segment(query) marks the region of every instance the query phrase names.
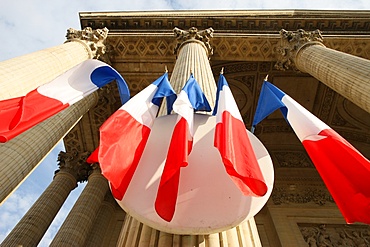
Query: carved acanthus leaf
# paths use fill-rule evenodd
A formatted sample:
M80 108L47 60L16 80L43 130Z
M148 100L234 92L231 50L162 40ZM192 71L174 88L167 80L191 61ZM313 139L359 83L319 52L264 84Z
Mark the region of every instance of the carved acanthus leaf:
M296 54L303 46L313 44L322 44L323 38L320 30L316 30L311 32L306 31L302 29L298 29L297 31L287 31L283 29L279 32L281 39L281 45L277 49L278 55L278 61L275 65L275 68L282 70L286 70L291 68L297 70L295 63Z
M93 30L91 27L87 27L82 30L78 30L71 28L70 27L67 31L66 38L66 42L69 42L78 40L84 42L88 46L91 51L93 55L93 58L97 59L102 58L102 60L106 60L106 57L102 57L105 55L106 51L105 41L108 35L109 30L105 27L102 29L97 29Z
M87 152L80 153L76 151L67 152L61 151L58 155L58 162L59 169L54 173L56 174L60 171L65 171L70 173L74 176L75 176L78 182L82 182L87 181L88 176L91 169L92 169L91 165L86 162L87 157L91 154Z
M177 40L177 44L175 48L174 49L174 54L178 54L177 53L182 44L187 41L196 40L201 41L205 46L208 52L209 56L213 54L213 49L210 44L210 40L213 36L214 29L210 28L204 30L198 31L198 29L194 27L191 28L187 31L185 31L176 27L173 30L175 36Z

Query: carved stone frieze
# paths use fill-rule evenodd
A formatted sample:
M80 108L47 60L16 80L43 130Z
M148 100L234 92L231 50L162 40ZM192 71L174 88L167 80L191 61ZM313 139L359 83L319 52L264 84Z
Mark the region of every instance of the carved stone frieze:
M267 38L258 38L251 36L237 38L233 37L214 36L216 37L212 40L212 44L214 48L214 55L212 60L221 60L244 61L276 61L276 52L279 42L278 38L265 37Z
M130 35L123 34L122 36L108 36L106 43L107 49L111 51L109 54L110 60L114 62L123 61L127 61L127 59L135 59L139 57L147 59L162 61L175 61L173 54L176 44L173 38L167 35L163 36L147 36L143 37L139 35L134 37ZM221 60L236 61L267 61L276 63L278 55L277 51L280 44L280 39L273 37L266 37L264 38L252 36L244 37L232 37L214 36L212 40L212 46L214 50L211 61ZM370 41L362 39L359 43L355 40L349 40L341 43L342 46L351 47L349 54L361 56L370 60L370 53L359 53L359 51L370 50ZM324 44L331 49L334 41L330 41Z
M78 151L67 152L61 151L58 155L58 162L59 169L54 173L56 174L60 171L65 171L72 174L74 176L75 176L78 182L82 182L87 181L88 176L91 169L92 169L91 165L86 162L86 160L90 154L90 152L76 152Z
M320 45L325 46L321 43L323 42L323 38L320 30L316 30L311 32L300 29L296 31L289 31L282 29L280 31L281 43L277 50L278 54L279 54L278 61L275 65L276 69L283 70L291 69L298 70L295 66L295 62L296 56L299 50L306 46L311 45Z
M299 223L298 225L301 233L308 246L311 247L325 246L326 247L370 247L370 227L363 225L343 225L313 224L309 224Z
M346 53L361 57L366 59L370 59L370 42L363 40L355 38L349 40L347 39L336 39L332 37L325 38L324 43L325 46L330 48L336 50Z
M83 140L84 140L83 135L84 132L82 126L79 124L78 124L74 126L63 139L65 148L68 151L81 152L85 151L85 148Z
M257 135L264 133L263 134L280 132L283 133L293 133L292 128L288 125L284 119L280 120L273 120L273 124L266 125L262 125L260 124L256 126L255 133Z
M332 111L334 108L335 99L338 97L338 94L333 90L328 87L326 87L324 92L323 101L320 109L318 115L322 121L327 122L328 122Z
M67 31L66 38L66 42L76 41L83 42L89 49L93 56L92 58L104 60L104 56L106 52L106 50L105 41L108 35L108 29L105 27L101 29L96 29L94 30L90 27L86 27L82 30L78 30L71 28L70 27Z
M275 163L275 167L286 168L314 168L314 167L308 156L306 152L302 151L294 151L296 152L290 151L285 151L283 152L279 151L274 151L270 153L273 155L277 162Z
M114 58L111 58L112 61L118 61L123 58L128 59L134 59L138 57L143 57L153 59L161 60L166 59L170 59L175 61L175 57L173 53L175 45L174 39L171 37L160 37L150 36L144 37L136 36L134 40L132 36L108 36L107 41L107 46L112 46L114 51L112 54Z
M292 204L304 204L312 202L320 206L324 205L327 203L334 203L334 201L330 194L325 187L319 186L314 187L310 187L307 185L303 186L299 186L292 184L288 186L278 186L280 187L275 186L271 196L272 200L275 205Z

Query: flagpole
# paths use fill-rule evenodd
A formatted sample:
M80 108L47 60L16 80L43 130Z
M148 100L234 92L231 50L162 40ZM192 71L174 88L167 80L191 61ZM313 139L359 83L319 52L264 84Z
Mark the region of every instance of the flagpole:
M253 122L251 128L251 133L254 134L255 129L255 125L254 127ZM268 75L269 77L268 73L264 79L263 83L268 81Z
M177 34L179 42L175 49L177 58L170 80L172 86L175 91L179 93L189 78L189 71L192 71L194 77L207 98L212 108L214 107L217 89L216 84L209 61L209 57L212 53L212 48L208 42L212 36L213 30L210 28L203 31L199 31L195 28L191 28L189 32L175 28L174 31ZM254 218L248 220L233 228L223 232L208 234L205 242L210 246L217 247L229 245L237 246L241 246L238 239L256 246L261 246L260 240ZM159 233L156 231L159 237L157 247L168 247L180 245L184 247L190 247L192 243L203 237L202 235L182 235L172 234L161 231ZM126 242L128 247L129 243L126 240L128 236L134 236L136 233L135 228L129 228L129 224L142 224L144 230L148 228L145 225L136 221L135 219L128 215L122 229L119 241ZM139 230L138 241L145 246L149 246L149 241L147 245L145 239L151 238L150 231L146 231L141 234ZM162 116L166 108L163 103L157 116ZM248 229L247 232L240 229Z

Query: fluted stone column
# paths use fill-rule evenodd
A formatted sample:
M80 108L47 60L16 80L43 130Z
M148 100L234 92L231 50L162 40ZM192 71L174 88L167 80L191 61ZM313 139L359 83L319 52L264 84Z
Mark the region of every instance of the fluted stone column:
M6 143L0 143L0 152L2 156L2 159L0 163L0 202L3 202L17 187L27 176L43 159L53 148L69 131L80 119L87 111L97 103L98 97L96 93L94 93L64 110L58 114L37 125Z
M59 170L57 170L53 180L51 183L28 211L4 240L0 246L36 246L40 241L57 214L70 193L77 185L77 182L81 182L87 179L87 174L90 166L84 162L87 154L68 154L64 152L61 152L58 157L59 165Z
M135 242L141 247L172 247L170 246L193 247L197 246L218 247L224 246L233 247L245 247L250 246L257 247L261 246L261 244L254 218L244 222L237 226L227 231L206 235L177 235L159 231L149 227L138 221L127 214L117 245L117 247L124 247L135 246ZM175 28L174 30L178 43L175 49L175 53L177 53L177 60L170 81L174 89L177 93L181 90L192 72L212 107L214 107L217 86L215 82L209 62L209 57L212 53L212 49L209 42L213 34L213 29L211 28L199 32L196 28L190 28L188 32ZM166 108L162 104L160 115L165 113Z
M92 30L90 27L80 31L69 28L66 36L67 40L64 44L39 51L0 62L0 90L0 100L22 96L41 85L51 81L59 75L85 60L94 58L98 58L105 53L105 49L104 42L108 32L108 29L102 29Z
M87 240L87 237L93 226L95 218L98 213L100 206L104 199L105 195L109 189L107 180L103 176L98 165L94 163L94 167L88 178L88 182L84 189L62 225L50 245L51 247L62 246L77 247L84 246Z
M105 199L101 204L97 215L93 224L93 226L89 234L89 236L85 245L85 247L90 247L103 246L104 240L105 235L109 234L108 232L110 223L114 215L115 211L115 205L116 203L110 191L107 191L106 196L105 194Z
M87 59L100 57L105 53L104 41L107 35L108 29L96 30L91 30L91 28L87 28L81 31L69 29L67 33L67 40L65 44L5 61L0 63L0 100L21 96L43 84L48 82L72 67ZM51 150L68 132L90 108L96 104L97 100L96 94L93 94L54 116L48 119L6 143L0 143L0 152L2 155L2 160L0 164L0 204L5 200L8 195L17 187Z
M276 67L282 69L287 69L291 67L295 68L303 72L308 73L361 108L370 113L370 99L369 95L370 89L370 60L365 59L348 54L328 48L323 45L323 39L320 31L307 32L301 29L295 32L283 30L280 31L281 38L280 59Z
M213 50L209 43L210 40L213 36L213 29L211 28L199 32L196 28L192 28L187 31L175 28L174 31L177 42L174 52L177 54L177 58L170 80L172 86L177 93L179 93L192 73L203 91L212 109L214 107L217 87L209 62L209 57L213 54ZM163 104L158 115L165 115L167 107Z

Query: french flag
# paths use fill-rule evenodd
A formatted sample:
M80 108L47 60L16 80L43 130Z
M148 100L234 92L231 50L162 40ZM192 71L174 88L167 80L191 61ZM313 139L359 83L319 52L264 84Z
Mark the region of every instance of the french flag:
M99 162L103 174L110 182L113 196L117 199L121 200L125 193L133 176L141 157L147 142L154 121L157 115L162 99L166 96L167 108L167 114L171 112L173 103L177 97L169 82L167 72L143 90L137 94L121 107L112 115L108 118L100 128L100 144L98 150L91 155L90 163L98 151L98 158L94 162Z
M227 173L235 184L245 196L262 196L266 194L268 188L265 182L255 154L240 113L232 93L224 76L220 74L217 87L216 103L213 114L216 115L216 124L214 140L214 146L218 149Z
M192 74L184 86L173 105L174 112L178 114L177 121L174 128L163 172L161 178L155 202L155 209L160 217L169 222L172 220L175 210L178 192L180 173L180 168L188 166L188 156L192 150L193 138L194 134L193 121L195 111L211 111L211 108L199 85Z
M0 142L6 142L23 132L80 100L113 80L117 81L122 101L125 102L129 99L129 90L125 81L118 72L108 65L100 61L91 59L83 62L67 71L50 82L41 86L24 96L0 101Z
M303 145L331 194L347 223L362 222L370 225L370 162L366 158L341 136L282 91L270 83L265 81L262 87L253 123L253 127L274 111L279 108Z

